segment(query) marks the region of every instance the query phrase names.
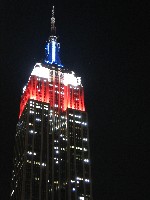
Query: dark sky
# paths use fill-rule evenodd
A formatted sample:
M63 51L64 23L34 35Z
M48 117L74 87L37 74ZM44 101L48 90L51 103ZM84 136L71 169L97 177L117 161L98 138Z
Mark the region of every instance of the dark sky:
M76 1L68 0L64 1L30 0L19 1L1 0L0 3L0 110L0 132L1 136L0 145L0 199L5 200L9 198L15 130L18 118L20 98L23 87L27 81L35 63L41 61L44 57L45 42L50 34L50 21L52 4L54 1L57 32L61 46L61 60L65 67L75 71L77 75L81 76L85 91L85 95L86 109L89 115L90 140L92 169L93 193L94 200L146 200L150 199L149 179L150 169L150 137L148 113L149 104L148 99L150 92L145 86L148 86L149 78L146 74L146 68L149 68L150 54L147 37L150 30L150 18L149 5L148 1L116 1L106 0Z

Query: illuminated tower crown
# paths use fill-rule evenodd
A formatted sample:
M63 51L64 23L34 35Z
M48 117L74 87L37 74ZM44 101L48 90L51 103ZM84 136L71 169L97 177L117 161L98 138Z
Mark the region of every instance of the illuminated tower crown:
M52 10L51 25L51 35L48 42L46 46L46 56L45 63L36 63L27 84L23 89L23 94L21 98L20 109L20 117L29 99L36 100L47 103L53 108L57 107L58 110L64 111L68 108L76 109L81 111L85 111L84 100L84 90L81 81L81 77L77 77L74 72L63 68L60 61L59 52L60 46L58 42L57 42L55 22L54 13L54 5Z
M49 38L49 41L47 42L45 50L46 50L46 57L45 62L48 64L55 64L59 66L59 67L63 67L60 60L59 53L60 47L60 43L57 42L56 29L55 24L54 9L54 5L52 10L51 25L51 34Z

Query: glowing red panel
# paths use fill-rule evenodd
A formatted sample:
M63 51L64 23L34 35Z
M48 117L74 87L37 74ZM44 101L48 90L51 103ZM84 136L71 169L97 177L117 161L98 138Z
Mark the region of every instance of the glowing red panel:
M72 87L74 86L68 85L66 86L59 81L57 77L57 79L53 78L51 82L43 78L40 78L35 76L31 76L24 92L21 98L20 109L19 117L20 117L29 99L31 99L36 100L41 102L50 103L51 108L58 108L56 109L64 111L68 108L70 108L78 110L85 111L84 102L84 91L82 86Z

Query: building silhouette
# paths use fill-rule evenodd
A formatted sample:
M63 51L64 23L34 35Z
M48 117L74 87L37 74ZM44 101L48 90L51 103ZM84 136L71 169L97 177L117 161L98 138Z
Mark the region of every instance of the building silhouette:
M51 27L51 34L45 48L46 54L45 60L41 63L36 63L26 85L23 89L23 93L21 97L19 119L16 130L13 166L10 200L92 200L91 168L90 161L89 136L88 127L88 118L84 104L84 89L81 82L81 78L76 76L76 74L72 71L66 70L61 63L59 55L60 45L57 40L55 24L54 6L52 10Z

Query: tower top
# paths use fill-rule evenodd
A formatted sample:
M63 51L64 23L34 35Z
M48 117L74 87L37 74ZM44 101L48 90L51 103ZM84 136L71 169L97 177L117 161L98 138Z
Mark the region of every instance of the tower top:
M52 8L51 24L51 34L50 34L48 42L47 42L45 50L46 50L46 55L45 62L48 64L54 64L58 66L59 67L63 67L63 65L61 63L59 55L60 45L57 41L56 31L55 22L54 9L54 5Z
M55 36L56 34L55 20L54 11L54 6L52 7L52 11L51 24L51 36Z

